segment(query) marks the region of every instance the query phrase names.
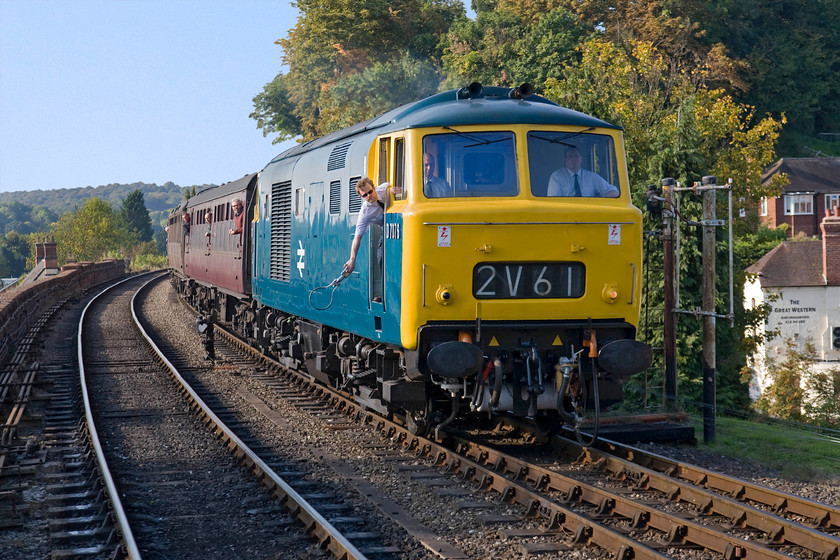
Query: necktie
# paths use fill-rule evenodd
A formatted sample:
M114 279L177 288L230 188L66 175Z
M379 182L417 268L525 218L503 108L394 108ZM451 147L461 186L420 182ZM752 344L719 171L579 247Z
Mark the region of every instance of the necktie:
M574 191L573 196L578 197L582 196L578 179L578 175L576 172L574 175Z
M382 208L383 212L385 210L385 206L383 202L381 200L377 200L378 205Z

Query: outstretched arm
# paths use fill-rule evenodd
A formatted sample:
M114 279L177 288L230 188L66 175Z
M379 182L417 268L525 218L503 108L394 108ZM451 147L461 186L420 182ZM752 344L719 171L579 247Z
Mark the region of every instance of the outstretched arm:
M358 251L360 247L362 236L360 235L355 235L352 243L351 250L351 254L350 258L344 266L344 272L348 274L352 273L355 268L355 263Z

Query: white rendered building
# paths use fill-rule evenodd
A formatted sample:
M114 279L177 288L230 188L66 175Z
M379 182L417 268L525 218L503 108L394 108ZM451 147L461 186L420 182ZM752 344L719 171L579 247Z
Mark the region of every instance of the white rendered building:
M800 350L804 350L806 341L811 341L816 351L817 360L813 369L817 371L840 368L840 216L824 217L820 225L822 240L785 242L773 249L747 270L753 277L745 285L745 306L749 309L771 300L772 309L765 328L769 333L778 330L779 334L766 342L754 356L756 373L750 385L751 398L756 399L770 382L766 378L768 358L778 362L784 359L787 339L794 340Z

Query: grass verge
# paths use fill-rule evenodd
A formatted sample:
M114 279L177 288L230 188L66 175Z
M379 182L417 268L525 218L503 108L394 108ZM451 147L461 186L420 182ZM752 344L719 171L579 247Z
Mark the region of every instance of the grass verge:
M766 466L780 470L785 478L802 481L826 481L840 478L840 436L823 434L816 430L780 424L759 422L718 416L716 420L716 442L709 444L704 443L702 418L693 416L698 442L698 448L711 452Z

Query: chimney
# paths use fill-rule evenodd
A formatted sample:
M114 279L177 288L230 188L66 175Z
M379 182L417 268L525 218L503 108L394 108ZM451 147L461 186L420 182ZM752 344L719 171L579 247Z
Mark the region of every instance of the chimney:
M823 274L827 285L831 285L836 286L840 285L840 209L834 207L834 216L826 216L820 225L822 236L823 252Z
M42 241L38 240L35 245L36 249L36 264L40 263L44 258L44 245Z
M58 270L56 243L52 240L43 242L43 257L46 270Z

